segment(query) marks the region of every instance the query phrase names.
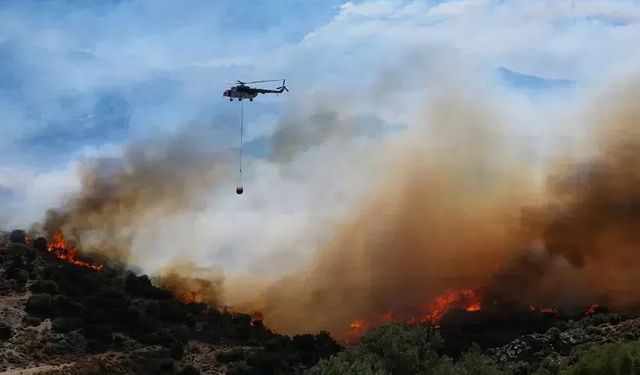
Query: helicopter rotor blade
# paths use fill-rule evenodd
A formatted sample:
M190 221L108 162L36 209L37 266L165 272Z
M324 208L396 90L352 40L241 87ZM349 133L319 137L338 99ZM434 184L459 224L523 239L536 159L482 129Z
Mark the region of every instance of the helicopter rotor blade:
M260 81L245 82L243 83L248 84L260 83L269 82L279 82L282 80L258 80Z

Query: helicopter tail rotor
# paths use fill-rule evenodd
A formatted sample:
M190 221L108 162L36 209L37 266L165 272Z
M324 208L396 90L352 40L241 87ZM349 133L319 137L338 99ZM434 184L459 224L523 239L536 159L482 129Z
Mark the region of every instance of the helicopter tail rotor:
M281 91L279 92L285 91L289 92L288 88L285 85L285 80L282 81L282 86L281 86L276 89Z

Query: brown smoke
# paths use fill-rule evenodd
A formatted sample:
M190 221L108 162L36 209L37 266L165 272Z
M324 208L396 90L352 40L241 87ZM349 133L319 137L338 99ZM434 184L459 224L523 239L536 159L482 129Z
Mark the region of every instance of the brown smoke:
M183 131L166 138L159 137L149 141L140 141L129 146L123 158L99 158L85 162L81 172L81 190L61 208L48 210L44 221L37 229L50 235L60 229L65 237L81 244L83 251L97 252L112 259L130 261L131 242L136 232L146 219L155 219L179 213L201 209L207 194L213 191L220 181L224 181L228 172L228 155L211 153L202 138L198 141L190 131L190 126Z
M286 333L327 329L337 334L344 332L353 318L408 311L449 289L472 288L488 289L488 298L569 309L597 302L621 312L640 313L640 299L634 291L640 277L640 112L634 100L639 90L631 86L608 92L583 113L583 131L592 132L594 141L578 163L563 162L549 169L547 194L542 200L528 184L527 177L530 173L511 151L502 131L505 119L496 116L489 103L454 95L433 100L426 120L428 131L414 130L403 140L387 147L388 163L379 165L386 179L351 222L339 224L331 241L319 250L314 262L310 267L275 284L267 291L263 310L267 324ZM426 134L437 139L434 147L426 146Z
M594 101L592 108L585 113L585 129L593 132L593 142L587 160L556 169L549 178L549 204L524 216L529 233L536 233L542 241L546 251L542 267L536 278L526 280L518 295L521 299L528 298L543 299L558 306L596 302L606 305L617 312L640 313L640 299L635 292L635 286L640 280L640 176L640 109L635 101L638 96L637 81L633 81L634 85L619 87Z
M504 253L512 248L509 237L521 199L531 199L523 177L528 174L510 146L502 142L502 132L507 131L507 122L492 114L491 103L479 103L459 92L433 99L421 126L375 150L382 161L378 166L383 182L352 221L338 224L332 238L318 253L312 266L275 284L266 294L265 321L276 329L292 332L326 329L339 334L353 318L372 314L406 310L426 301L448 288L472 287L486 284Z
M341 334L352 319L390 312L408 312L448 289L485 288L490 299L564 308L597 302L620 312L640 312L640 300L633 291L640 278L639 220L640 216L640 111L634 102L639 90L631 86L607 92L582 113L581 129L593 135L593 141L578 161L546 166L548 185L545 195L533 182L536 171L521 156L522 145L514 144L510 126L519 123L498 103L447 88L446 94L429 98L423 117L405 133L386 136L374 145L369 162L379 171L364 190L360 210L333 226L331 238L317 250L311 265L272 283L256 277L222 281L221 273L189 266L173 266L161 275L160 282L188 300L230 304L238 311L262 311L267 326L286 333L326 330ZM86 167L82 190L64 209L49 213L43 227L48 231L60 229L83 244L115 258L127 260L132 237L144 220L198 209L222 176L227 179L224 157L200 151L191 139L176 137L172 140L134 145L114 168L104 158ZM329 139L353 137L354 133L340 116L311 117L309 121L320 121L326 133L303 129L276 137L271 162L287 163Z
M159 286L173 291L177 298L185 302L205 303L213 307L217 307L221 301L220 298L222 294L223 281L222 272L211 268L201 267L189 262L183 262L177 263L161 271L157 278L156 282Z

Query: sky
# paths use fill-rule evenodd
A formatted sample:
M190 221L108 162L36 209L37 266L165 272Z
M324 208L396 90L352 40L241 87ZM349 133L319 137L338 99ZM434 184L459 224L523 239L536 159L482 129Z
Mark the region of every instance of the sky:
M289 167L303 169L323 146L308 135L323 131L322 122L333 123L332 115L371 134L386 134L383 129L400 130L414 119L424 91L437 90L444 80L477 92L489 90L492 95L503 95L535 112L538 106L557 112L583 93L609 79L631 73L640 61L640 1L620 0L555 0L412 0L336 1L332 0L176 1L101 0L89 2L73 0L21 1L0 0L0 227L26 226L40 219L45 208L59 206L79 186L78 167L82 160L96 156L119 155L129 143L175 133L188 126L205 129L212 150L238 147L238 104L227 102L221 93L235 80L287 79L290 94L263 96L245 107L248 149L256 164L252 177L257 189L282 188L277 180L292 190L303 189L305 195L266 194L242 206L213 198L214 217L233 211L244 215L240 222L256 232L254 247L265 238L277 237L292 215L298 223L308 209L321 210L325 197L351 193L345 186L320 193L297 180L282 177L283 172L267 162L265 149L277 141L282 126L301 127L308 140L292 146L303 156ZM525 140L570 136L571 129L554 129L554 123L539 127L523 125L522 134ZM329 178L316 170L313 184L326 184ZM268 208L254 217L255 205ZM215 246L225 248L225 240L218 238ZM229 244L238 239L227 232ZM203 217L197 226L208 227ZM274 219L265 226L265 218Z

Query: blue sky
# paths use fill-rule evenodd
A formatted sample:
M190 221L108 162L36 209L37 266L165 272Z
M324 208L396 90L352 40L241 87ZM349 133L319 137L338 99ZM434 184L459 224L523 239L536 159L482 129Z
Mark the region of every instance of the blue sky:
M335 1L331 0L179 1L104 0L87 2L70 0L24 1L0 1L0 147L2 154L0 161L0 225L15 225L37 220L43 209L57 204L78 187L76 169L80 160L97 155L118 155L126 144L194 127L209 140L211 148L227 149L237 144L237 105L225 101L220 94L234 79L248 80L286 78L291 94L261 97L247 107L248 138L255 153L264 150L275 130L304 125L297 136L308 138L293 148L311 152L323 141L312 138L324 124L313 127L318 115L335 116L338 128L355 122L364 129L401 128L418 116L417 108L425 92L437 92L446 80L461 82L468 90L484 92L490 96L511 95L514 101L556 106L574 99L579 91L632 71L640 60L640 2L627 0L576 0L573 9L570 0L455 0L445 1L413 0ZM288 211L303 212L310 207L293 199L286 206ZM253 177L283 178L267 166ZM307 198L317 192L303 186ZM532 129L527 136L543 134Z

